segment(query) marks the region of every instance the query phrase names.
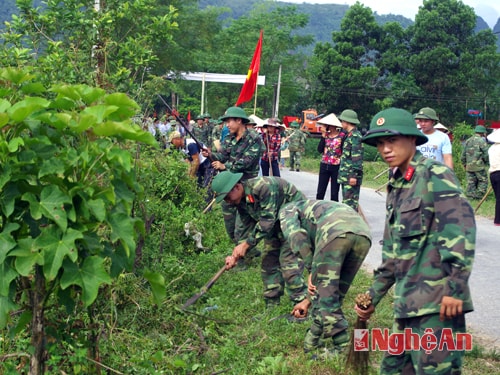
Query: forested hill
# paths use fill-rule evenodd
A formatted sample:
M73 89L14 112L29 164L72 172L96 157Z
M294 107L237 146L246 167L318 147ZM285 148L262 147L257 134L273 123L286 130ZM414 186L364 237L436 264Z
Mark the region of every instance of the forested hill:
M342 19L349 8L349 5L335 4L313 4L301 3L301 4L282 2L273 3L271 7L296 6L300 13L304 13L309 15L309 22L307 26L300 30L300 34L307 35L314 35L315 42L331 42L332 31L339 31ZM201 9L211 6L227 8L231 10L223 15L224 18L232 18L236 19L250 12L254 7L260 3L269 2L268 0L199 0L199 5ZM413 21L403 16L394 14L382 15L375 13L375 18L379 24L382 24L393 21L400 23L405 28L411 25ZM476 31L480 31L489 28L488 24L478 15L477 20ZM493 32L500 33L500 18L493 29ZM500 34L497 40L498 49L500 52Z
M331 42L331 32L340 30L340 24L342 19L349 8L349 5L335 4L311 4L303 3L299 4L282 2L274 2L273 7L296 6L300 13L304 13L309 15L309 23L300 33L306 35L313 35L315 38L315 42ZM231 9L230 13L226 13L224 17L238 18L250 12L258 3L269 2L265 0L199 0L200 9L208 6L225 7ZM382 24L391 21L399 22L405 28L413 23L413 21L400 15L381 15L375 14L376 20Z

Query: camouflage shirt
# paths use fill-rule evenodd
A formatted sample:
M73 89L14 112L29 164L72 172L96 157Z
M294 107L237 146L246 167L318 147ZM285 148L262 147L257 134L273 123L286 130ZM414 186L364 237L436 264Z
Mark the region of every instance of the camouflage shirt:
M210 144L209 142L210 138L208 132L208 128L204 125L203 124L201 128L198 124L195 124L192 129L192 133L196 139L198 141L208 147Z
M303 131L299 129L292 129L288 137L289 149L290 151L295 152L304 152L307 139L307 134Z
M282 236L278 221L280 208L287 203L306 199L303 193L297 189L294 185L279 177L257 177L248 180L243 183L245 191L245 196L241 203L237 206L238 212L241 220L243 232L249 234L246 239L247 244L254 245L264 238L270 238L278 236Z
M237 140L235 135L230 135L226 137L222 143L222 148L221 152L212 153L212 158L225 164L226 169L234 173L243 173L242 180L246 180L257 176L259 171L259 160L263 151L263 144L261 136L257 132L245 130L245 132L241 138Z
M386 205L386 220L382 252L382 264L374 273L374 282L369 292L375 306L394 284L394 312L396 318L405 318L439 313L442 296L449 296L462 300L464 312L472 311L473 307L468 282L474 258L476 231L474 212L461 190L458 180L451 169L440 163L424 157L418 150L403 177L398 169L389 181Z
M280 211L279 217L283 233L290 245L293 252L301 255L307 269L311 272L312 259L316 249L323 249L333 240L339 236L346 233L353 233L367 237L371 242L371 233L370 229L360 215L347 205L333 201L315 200L306 200L289 203L283 206Z
M465 141L463 146L463 150L461 156L461 162L465 167L467 171L471 172L486 171L489 162L488 151L489 147L484 137L478 135L474 135Z
M352 132L348 133L344 140L338 176L338 183L343 184L347 184L350 178L356 178L358 181L358 185L360 185L363 177L363 145L361 141L362 137L361 133L355 128Z

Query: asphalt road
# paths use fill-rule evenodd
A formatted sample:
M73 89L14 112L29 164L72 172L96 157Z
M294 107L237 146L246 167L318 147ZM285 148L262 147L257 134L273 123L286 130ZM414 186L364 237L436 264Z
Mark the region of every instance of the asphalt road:
M500 321L499 317L500 307L500 298L494 294L497 286L500 285L500 227L493 226L493 220L482 217L476 215L477 233L475 258L470 280L471 292L475 310L466 315L467 324L475 342L479 343L487 349L500 349ZM383 237L383 229L385 218L385 193L377 193L374 189L362 188L360 196L360 205L372 231L373 244L365 261L365 269L372 270L381 263L381 246L379 242ZM316 174L305 172L291 172L286 168L281 170L281 177L293 183L310 199L315 199L318 178ZM329 198L329 186L325 198Z

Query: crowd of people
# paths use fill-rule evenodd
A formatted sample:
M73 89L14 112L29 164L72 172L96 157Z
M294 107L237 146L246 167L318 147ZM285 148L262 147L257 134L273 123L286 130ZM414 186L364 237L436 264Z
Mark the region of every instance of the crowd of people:
M361 135L357 112L347 108L338 116L332 113L317 121L323 129L318 148L321 158L316 200L309 199L294 185L280 177L280 152L285 144L289 151L290 171L300 171L307 135L296 122L287 129L276 119L271 118L258 125L239 107L231 107L215 122L206 114L196 118L196 123L183 133L178 129L171 132L168 141L175 147L185 149L191 163L190 174L194 176L197 169L200 187L209 183L204 177L207 169L217 172L210 183L214 198L220 204L227 233L235 246L225 261L228 270L249 259L260 255L265 307L270 310L281 303L281 297L286 294L291 301L291 321L303 321L309 314L311 323L304 339L304 352L318 359L318 350L329 355L339 355L349 343L348 324L342 310L344 298L372 244L370 229L359 211L359 197L363 174L363 144L374 146L389 168L384 237L382 241L382 263L374 272L373 284L367 291L372 303L366 310L356 305L355 310L361 320L368 320L384 296L394 287L394 332L404 332L408 329L421 336L431 331L438 340L444 332L462 333L466 331L465 314L473 310L468 282L474 257L476 229L474 212L467 198L482 198L486 193L488 172L497 201L494 225L500 225L499 203L500 185L500 129L485 138L486 128L476 126L474 136L464 142L464 151L460 158L467 172L467 188L464 194L454 173L450 137L438 127L439 119L434 109L425 106L414 115L402 109L391 108L374 115L367 133ZM382 360L381 373L420 374L459 373L464 352L441 347L439 351L406 351L397 355L387 353ZM329 183L331 187L330 200L323 200ZM185 139L186 131L194 136L195 141ZM262 251L256 249L262 240Z

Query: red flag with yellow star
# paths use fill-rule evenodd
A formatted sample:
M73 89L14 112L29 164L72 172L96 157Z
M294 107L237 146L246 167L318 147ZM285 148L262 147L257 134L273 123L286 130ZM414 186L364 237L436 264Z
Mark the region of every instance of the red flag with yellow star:
M260 68L260 61L262 46L263 32L261 29L259 39L249 68L247 76L242 88L238 99L235 105L237 106L245 102L250 101L256 89L259 70Z

